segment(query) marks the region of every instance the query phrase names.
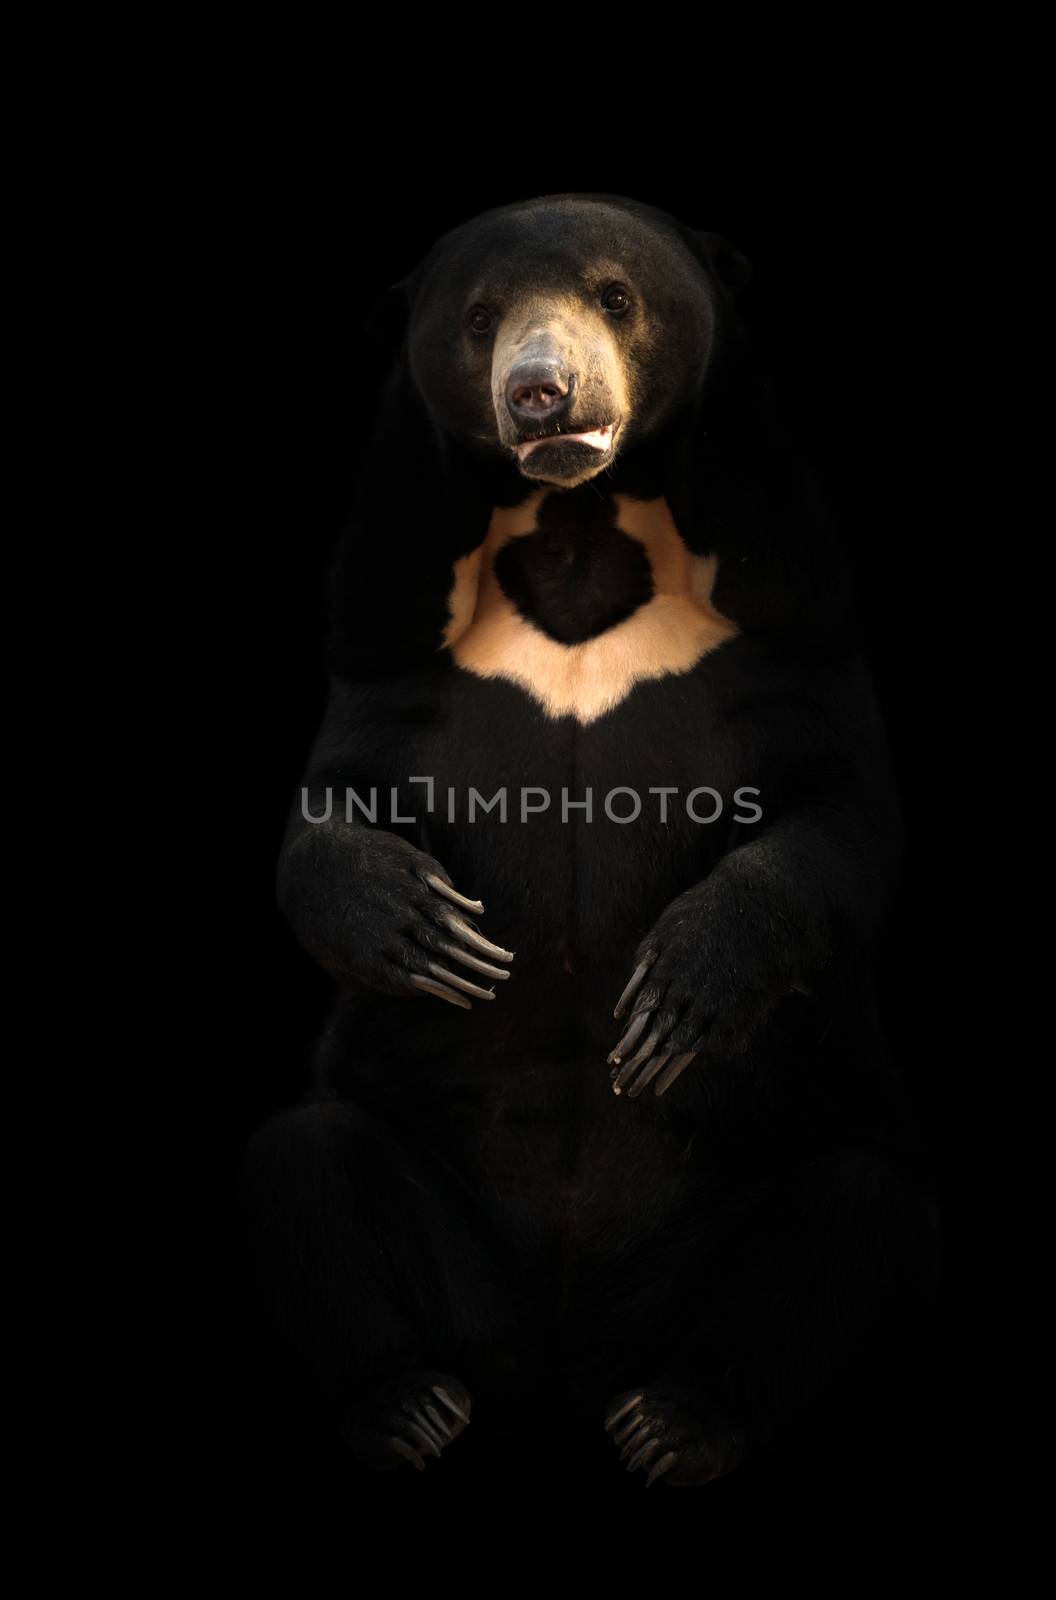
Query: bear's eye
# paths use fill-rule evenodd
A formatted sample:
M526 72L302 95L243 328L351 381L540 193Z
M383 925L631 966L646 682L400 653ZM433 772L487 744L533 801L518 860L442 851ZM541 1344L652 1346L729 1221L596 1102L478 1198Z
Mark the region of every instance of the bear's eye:
M630 298L629 293L625 286L619 283L614 283L606 288L601 297L601 302L605 309L614 317L621 317L625 315L630 305Z
M467 320L469 328L476 333L485 333L492 327L492 316L484 306L475 306L470 312Z

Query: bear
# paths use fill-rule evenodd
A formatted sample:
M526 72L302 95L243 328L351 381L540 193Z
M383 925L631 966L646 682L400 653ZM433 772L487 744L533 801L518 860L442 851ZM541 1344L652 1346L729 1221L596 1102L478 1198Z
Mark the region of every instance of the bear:
M445 234L398 286L402 328L332 577L328 703L279 855L277 899L300 944L337 985L305 1097L258 1128L242 1163L242 1203L262 1297L356 1461L380 1472L446 1458L463 1434L499 1451L501 1428L541 1407L567 1441L592 1435L646 1487L707 1485L814 1424L834 1395L860 1395L880 1368L909 1369L935 1294L936 1211L910 1160L911 1116L876 1017L871 961L898 879L902 824L845 561L823 497L784 432L736 303L752 269L733 244L639 201L606 194L555 194L497 207Z

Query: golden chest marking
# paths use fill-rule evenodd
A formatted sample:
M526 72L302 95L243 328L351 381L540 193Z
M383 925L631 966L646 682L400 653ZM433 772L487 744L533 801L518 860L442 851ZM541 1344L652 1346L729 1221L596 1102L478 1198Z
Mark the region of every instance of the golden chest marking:
M451 650L460 667L483 678L499 677L520 685L554 718L571 715L585 726L621 703L638 682L690 671L703 656L737 634L738 629L713 606L711 599L718 559L693 556L680 539L666 500L640 501L615 495L618 528L644 546L653 573L654 595L632 615L594 638L570 646L557 642L523 617L502 589L494 573L495 554L510 540L534 532L538 508L548 491L542 491L516 509L495 509L484 543L456 563L443 646Z

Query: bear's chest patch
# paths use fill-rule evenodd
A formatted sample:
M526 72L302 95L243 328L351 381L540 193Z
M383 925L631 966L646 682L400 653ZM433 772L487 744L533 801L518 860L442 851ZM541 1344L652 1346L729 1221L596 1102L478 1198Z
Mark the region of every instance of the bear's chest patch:
M640 681L689 671L703 656L737 634L737 628L714 607L711 597L717 570L717 558L693 556L679 536L665 500L637 501L618 495L599 500L597 516L569 521L559 492L542 491L516 509L496 508L484 543L456 564L443 643L461 668L482 678L500 677L519 685L553 717L572 716L586 725L620 704Z

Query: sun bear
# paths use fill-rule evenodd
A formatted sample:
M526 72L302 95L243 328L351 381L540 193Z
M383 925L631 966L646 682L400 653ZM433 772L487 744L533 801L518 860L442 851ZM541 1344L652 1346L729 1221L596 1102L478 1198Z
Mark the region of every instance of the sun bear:
M448 233L400 285L407 318L333 576L330 701L280 855L279 901L302 945L339 985L308 1095L257 1132L244 1159L243 1196L264 1295L360 1462L385 1470L487 1445L478 1420L541 1405L566 1442L593 1431L646 1484L707 1484L811 1415L826 1394L864 1372L931 1299L933 1208L897 1155L905 1113L874 1014L869 964L898 870L900 829L882 727L862 655L852 590L823 501L781 429L734 302L751 269L733 245L641 203L607 195L557 195L500 207Z

